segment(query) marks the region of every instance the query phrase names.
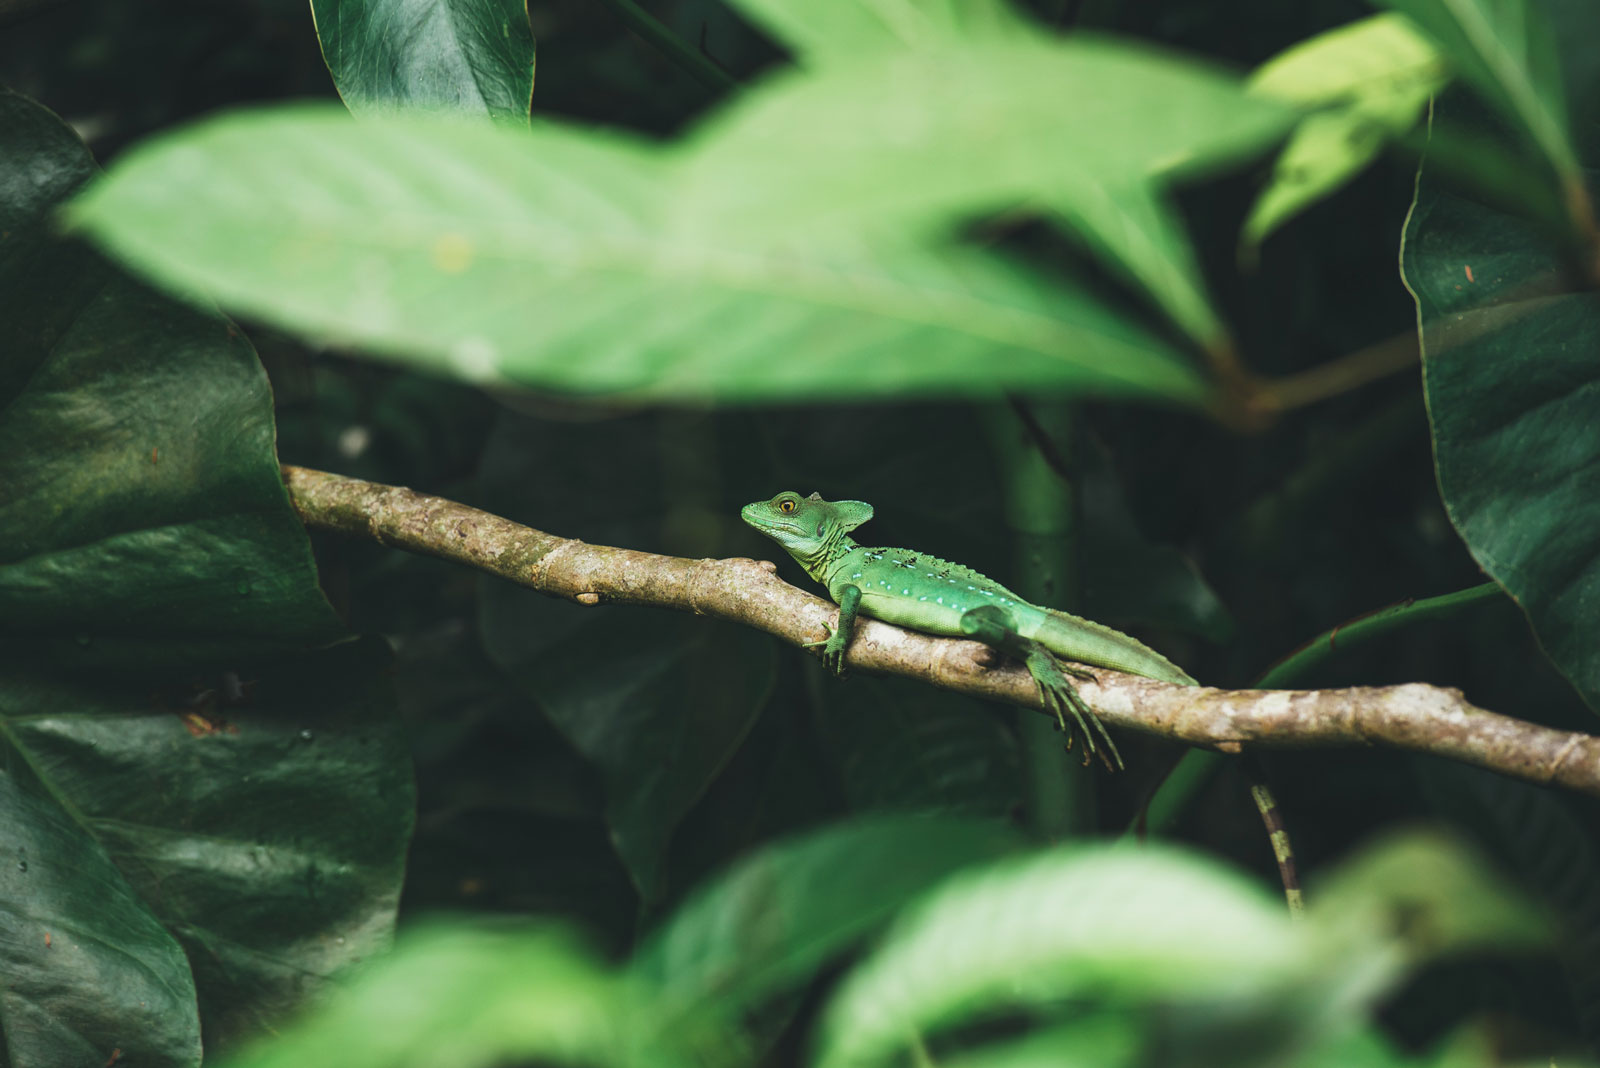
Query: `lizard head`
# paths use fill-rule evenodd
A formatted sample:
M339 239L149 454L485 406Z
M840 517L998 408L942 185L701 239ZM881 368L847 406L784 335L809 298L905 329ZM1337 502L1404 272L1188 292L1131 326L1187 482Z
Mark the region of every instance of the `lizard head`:
M742 509L741 516L746 523L777 542L798 558L814 555L838 533L848 532L873 517L872 505L857 501L828 502L815 493L808 498L791 491L785 491L768 500L751 503Z

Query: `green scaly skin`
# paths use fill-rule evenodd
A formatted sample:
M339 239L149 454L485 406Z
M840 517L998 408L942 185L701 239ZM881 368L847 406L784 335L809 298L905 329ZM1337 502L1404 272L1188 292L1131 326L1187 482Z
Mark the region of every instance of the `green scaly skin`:
M1121 632L1069 614L1030 603L994 581L966 567L907 549L862 547L847 534L873 516L872 506L858 501L833 502L786 492L742 508L743 520L784 547L840 606L838 625L820 645L825 666L840 675L858 613L929 634L975 638L1023 661L1071 744L1067 718L1070 713L1086 745L1085 759L1097 753L1108 767L1122 768L1121 758L1107 730L1079 695L1067 676L1093 677L1060 663L1055 657L1183 685L1196 685L1195 680L1159 654Z

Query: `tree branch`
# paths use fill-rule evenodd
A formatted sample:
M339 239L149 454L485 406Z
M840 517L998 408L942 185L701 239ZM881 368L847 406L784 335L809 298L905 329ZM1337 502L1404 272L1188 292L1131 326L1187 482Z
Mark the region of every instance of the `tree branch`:
M797 645L822 639L836 615L834 604L782 582L771 562L742 559L685 559L584 543L542 532L464 505L404 489L286 465L282 472L293 504L306 526L334 530L466 564L545 593L588 605L605 602L650 605L735 621ZM1224 690L1176 686L1099 669L1080 691L1106 722L1228 753L1250 746L1311 747L1345 744L1380 745L1443 756L1533 782L1555 784L1600 797L1600 737L1546 728L1474 707L1456 690L1422 684L1315 691ZM1036 686L1021 665L1000 660L980 642L927 636L863 617L846 661L855 670L914 678L959 693L1044 711Z

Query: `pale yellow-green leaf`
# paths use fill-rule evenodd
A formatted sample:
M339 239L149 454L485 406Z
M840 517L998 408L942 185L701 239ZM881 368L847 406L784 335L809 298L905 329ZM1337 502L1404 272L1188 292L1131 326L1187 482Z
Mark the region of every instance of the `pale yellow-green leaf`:
M1428 98L1449 80L1448 66L1436 46L1401 15L1378 15L1332 30L1290 48L1260 67L1250 79L1250 91L1317 110L1303 119L1276 162L1270 182L1258 198L1244 226L1240 244L1251 251L1275 228L1313 203L1332 193L1369 164L1391 138L1399 137L1414 126Z

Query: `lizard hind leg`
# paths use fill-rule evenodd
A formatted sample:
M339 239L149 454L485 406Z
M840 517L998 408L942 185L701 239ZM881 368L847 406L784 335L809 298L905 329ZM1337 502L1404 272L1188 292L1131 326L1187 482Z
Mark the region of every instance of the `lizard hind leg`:
M1062 665L1044 645L1017 633L1009 615L997 606L984 606L967 612L961 617L960 624L964 633L1023 660L1038 688L1046 708L1053 712L1063 733L1068 734L1068 748L1073 737L1066 718L1070 714L1085 742L1085 762L1097 754L1109 770L1119 770L1125 767L1116 746L1104 725L1080 696L1068 677L1071 670Z

